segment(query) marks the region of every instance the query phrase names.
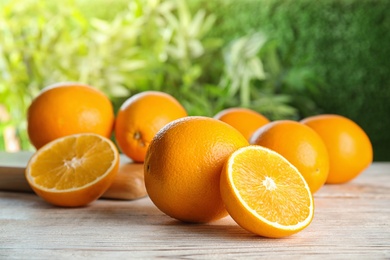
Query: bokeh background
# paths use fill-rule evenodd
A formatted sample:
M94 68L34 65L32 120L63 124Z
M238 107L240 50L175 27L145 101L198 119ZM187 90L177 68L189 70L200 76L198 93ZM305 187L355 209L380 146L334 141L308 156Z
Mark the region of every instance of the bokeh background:
M213 116L223 108L234 106L250 107L273 120L282 119L298 120L307 116L323 113L334 113L346 116L358 123L368 134L374 145L374 161L390 161L390 134L390 36L390 1L386 0L201 0L93 0L65 0L61 1L41 0L0 0L0 150L12 151L33 149L29 143L26 132L26 111L32 99L46 86L63 81L77 81L91 85L104 91L111 98L116 111L125 99L134 94L146 90L159 90L172 94L182 103L191 115Z

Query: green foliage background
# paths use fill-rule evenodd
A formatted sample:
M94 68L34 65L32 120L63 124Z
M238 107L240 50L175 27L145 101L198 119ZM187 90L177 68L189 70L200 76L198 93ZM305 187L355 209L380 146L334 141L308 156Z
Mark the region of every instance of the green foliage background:
M243 0L238 4L234 0L218 1L200 1L196 3L205 6L211 10L217 10L220 24L213 29L213 34L233 38L245 32L260 29L279 41L282 48L280 55L289 58L292 67L299 67L303 62L314 70L317 77L322 80L322 84L318 84L316 91L307 91L303 94L314 100L321 112L326 113L334 113L347 116L364 128L373 143L375 160L390 160L390 136L386 129L390 129L390 44L390 17L387 12L390 8L390 1L384 0L322 0L318 1L304 0L265 0L259 1Z
M223 108L231 106L246 106L254 109L274 120L282 118L299 119L306 116L321 113L335 113L344 115L354 120L365 129L374 145L375 160L390 160L390 154L387 150L390 140L386 130L390 125L389 111L390 83L390 45L390 17L386 14L390 7L390 1L384 0L275 0L243 1L223 0L208 1L202 0L185 1L175 0L137 0L133 1L115 0L64 0L59 6L55 1L19 0L1 0L0 34L5 36L0 43L0 103L8 109L12 119L1 122L0 131L11 124L17 126L23 149L31 149L25 133L25 112L32 99L43 87L61 81L81 81L92 85L106 92L113 101L116 110L129 95L148 89L165 91L179 99L191 114L211 116ZM0 139L0 149L4 149L3 144Z

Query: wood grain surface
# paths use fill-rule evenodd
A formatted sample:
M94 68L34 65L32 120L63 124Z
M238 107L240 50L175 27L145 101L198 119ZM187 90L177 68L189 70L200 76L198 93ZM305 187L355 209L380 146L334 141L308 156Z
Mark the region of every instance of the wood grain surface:
M32 193L0 192L0 259L148 259L157 258L180 259L390 259L390 163L375 163L351 183L340 185L325 185L315 196L315 216L310 226L301 232L292 236L280 239L269 239L256 236L242 229L229 217L207 224L184 224L161 213L152 203L148 197L132 201L101 199L84 208L60 208L49 205Z

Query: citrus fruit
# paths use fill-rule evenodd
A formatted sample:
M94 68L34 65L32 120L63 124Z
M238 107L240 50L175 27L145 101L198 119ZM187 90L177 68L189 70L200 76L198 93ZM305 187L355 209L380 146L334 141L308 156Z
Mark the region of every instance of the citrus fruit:
M261 114L253 110L246 108L235 107L233 108L228 108L221 111L214 116L214 118L222 121L232 126L242 133L246 137L248 141L252 135L257 129L266 124L270 122L270 120Z
M47 143L57 138L73 134L89 132L99 134L106 137L110 137L111 135L114 122L114 115L112 103L104 93L92 87L78 83L60 83L44 88L40 93L32 102L28 108L27 119L28 126L27 129L30 142L38 149Z
M26 178L32 189L41 197L46 201L57 206L72 207L83 206L92 202L101 196L109 187L113 181L118 170L119 162L119 154L117 149L111 140L99 135L90 133L83 133L62 137L50 142L35 152L29 161L25 172Z
M312 194L306 182L295 166L294 166L281 155L265 147L253 145L241 148L236 151L229 157L224 166L221 174L220 183L220 187L222 198L230 215L240 226L249 231L258 235L276 238L291 235L305 228L311 223L314 213L314 206Z
M225 123L212 118L197 116L191 116L173 121L161 129L153 139L149 147L144 164L145 184L148 194L153 203L163 212L173 218L186 222L203 223L219 219L227 215L220 193L219 186L220 175L224 162L232 152L241 147L248 145L248 141L236 129Z
M146 151L154 135L164 126L168 123L176 119L187 116L187 112L179 102L172 96L166 93L157 91L145 91L132 96L123 103L118 112L115 125L115 137L120 150L128 157L137 162L144 162Z
M369 138L362 128L352 120L340 115L328 114L321 115L312 116L302 120L301 122L311 128L319 134L323 140L328 150L330 165L329 174L326 183L331 183L335 184L348 182L356 177L373 162L373 149Z
M313 130L309 127L298 122L290 120L277 120L266 125L258 129L253 135L249 143L260 145L271 149L277 152L283 156L295 166L304 177L313 193L319 190L324 184L327 178L329 170L329 160L326 147L320 136Z

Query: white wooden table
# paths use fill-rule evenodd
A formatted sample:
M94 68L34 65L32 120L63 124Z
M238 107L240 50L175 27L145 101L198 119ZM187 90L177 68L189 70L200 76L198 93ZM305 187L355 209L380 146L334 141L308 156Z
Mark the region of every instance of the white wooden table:
M277 259L284 258L333 259L390 259L390 163L375 163L357 178L348 184L338 185L327 185L315 194L315 216L310 226L298 234L282 239L269 239L256 236L240 228L230 217L208 224L183 224L161 213L147 197L132 201L107 200L101 199L87 207L70 209L54 207L46 203L34 194L0 191L0 259L136 259L165 258L176 259L180 258L197 259Z

